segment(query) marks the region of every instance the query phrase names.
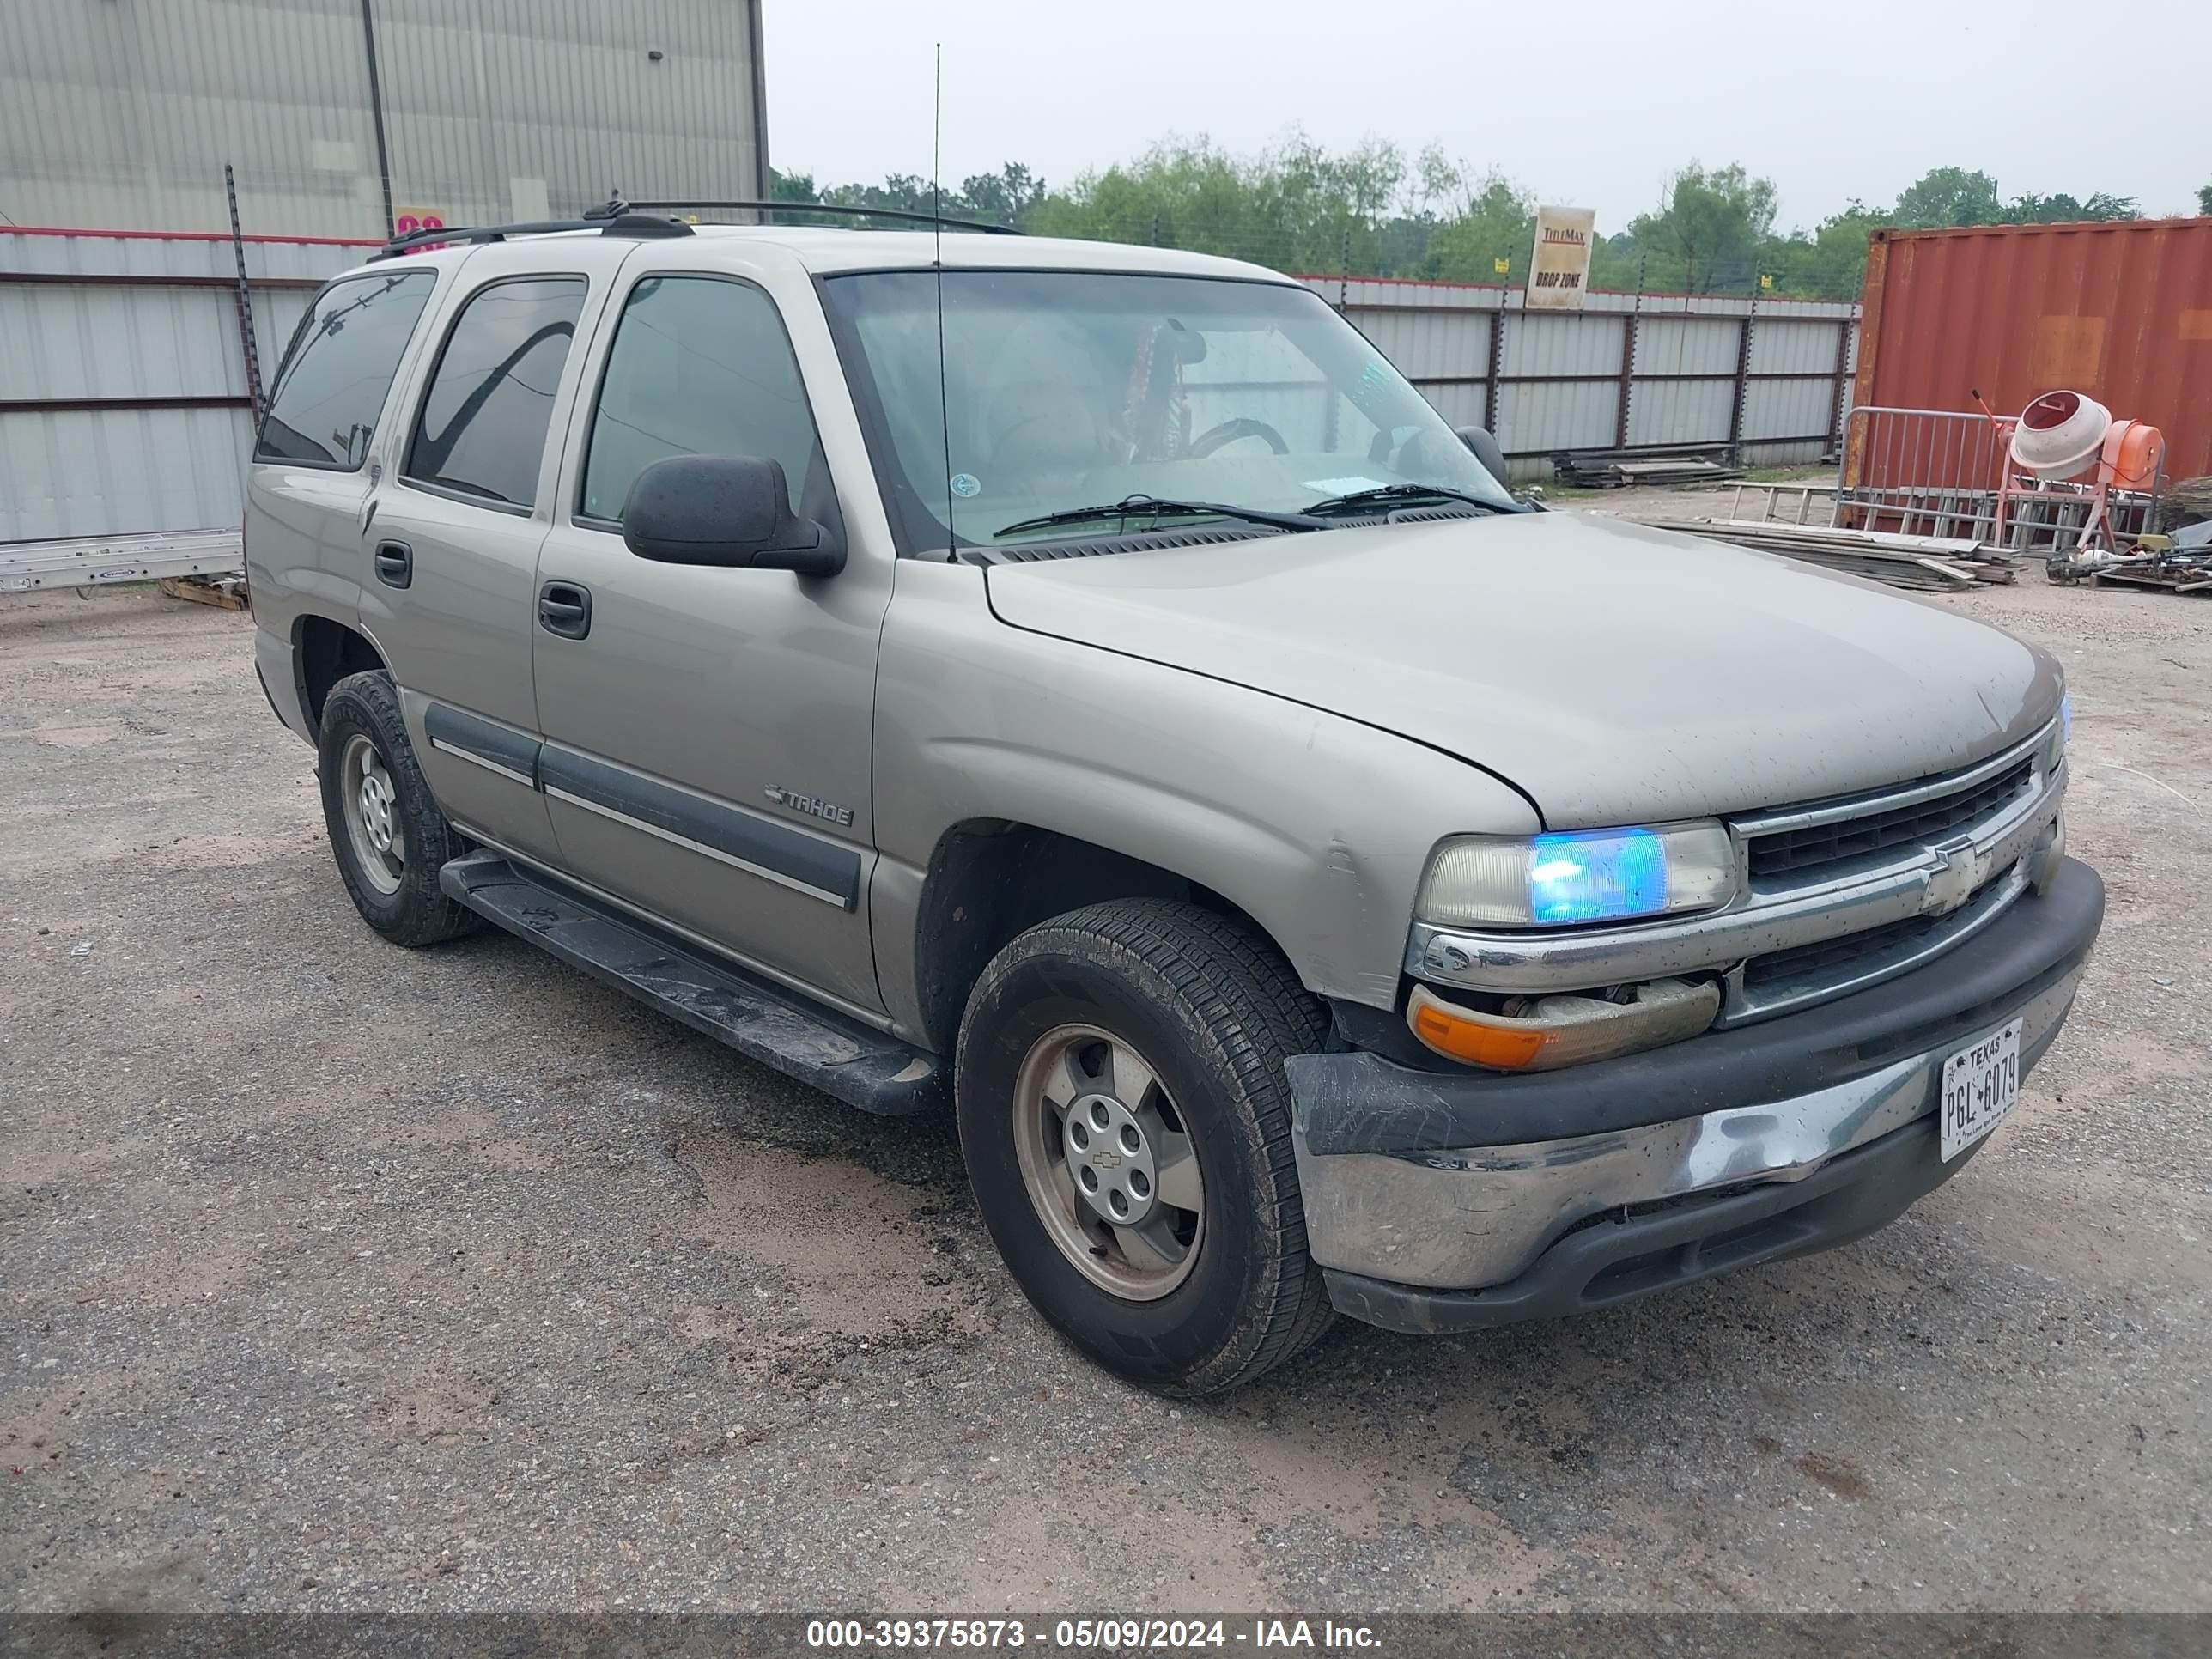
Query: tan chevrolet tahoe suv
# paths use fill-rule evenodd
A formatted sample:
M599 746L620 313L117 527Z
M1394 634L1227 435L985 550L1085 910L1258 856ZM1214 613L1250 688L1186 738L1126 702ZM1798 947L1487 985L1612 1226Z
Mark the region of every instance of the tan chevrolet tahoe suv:
M1834 1244L1878 1226L1960 1169L2060 1029L2102 917L2098 877L2064 854L2063 678L2048 655L1946 610L1796 563L1516 502L1486 433L1454 433L1360 334L1305 286L1252 265L1158 250L970 234L697 227L618 207L576 225L438 233L333 279L291 343L253 458L246 531L260 676L280 718L315 748L336 865L363 919L398 945L431 945L489 921L854 1108L896 1115L954 1103L977 1205L1014 1278L1055 1328L1121 1376L1184 1394L1228 1388L1297 1354L1340 1312L1401 1331L1456 1331L1588 1308Z

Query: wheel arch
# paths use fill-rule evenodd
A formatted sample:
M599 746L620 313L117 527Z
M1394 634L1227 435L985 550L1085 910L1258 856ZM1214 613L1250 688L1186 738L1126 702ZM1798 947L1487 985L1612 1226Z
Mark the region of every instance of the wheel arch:
M969 818L946 828L933 848L918 906L914 947L915 986L926 1045L941 1054L952 1053L968 998L989 961L1014 937L1039 923L1085 905L1116 899L1152 897L1176 900L1243 921L1289 962L1280 942L1265 925L1234 901L1205 884L1161 865L1060 832L1012 819Z
M296 694L312 733L319 734L323 710L331 690L342 679L359 672L389 672L389 666L374 644L356 628L319 613L307 612L296 618L293 625L292 652Z

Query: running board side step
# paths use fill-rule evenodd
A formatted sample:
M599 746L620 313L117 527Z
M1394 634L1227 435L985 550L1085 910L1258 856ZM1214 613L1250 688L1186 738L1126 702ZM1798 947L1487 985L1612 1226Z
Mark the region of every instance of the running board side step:
M813 1004L801 995L493 852L479 851L449 860L439 872L442 891L492 922L744 1054L864 1111L896 1116L928 1110L944 1098L944 1072L933 1057L885 1033Z

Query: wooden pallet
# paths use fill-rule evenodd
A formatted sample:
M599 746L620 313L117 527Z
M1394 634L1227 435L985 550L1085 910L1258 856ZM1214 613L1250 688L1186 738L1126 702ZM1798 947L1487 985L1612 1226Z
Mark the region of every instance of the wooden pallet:
M161 578L159 585L161 592L167 597L231 611L241 611L248 608L244 578L236 575L190 576Z

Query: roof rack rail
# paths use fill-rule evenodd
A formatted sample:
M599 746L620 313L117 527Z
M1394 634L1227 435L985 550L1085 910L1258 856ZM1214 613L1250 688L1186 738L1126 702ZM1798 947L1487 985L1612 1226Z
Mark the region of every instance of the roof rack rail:
M634 212L618 198L574 220L550 221L478 227L434 227L393 237L371 260L394 257L427 245L499 242L514 236L593 230L607 235L652 238L691 236L691 227L679 220Z
M847 204L746 199L741 200L654 200L624 204L627 207L646 210L706 209L712 210L744 210L767 212L804 212L859 217L874 217L988 234L1019 236L1024 233L1012 227L908 210Z

